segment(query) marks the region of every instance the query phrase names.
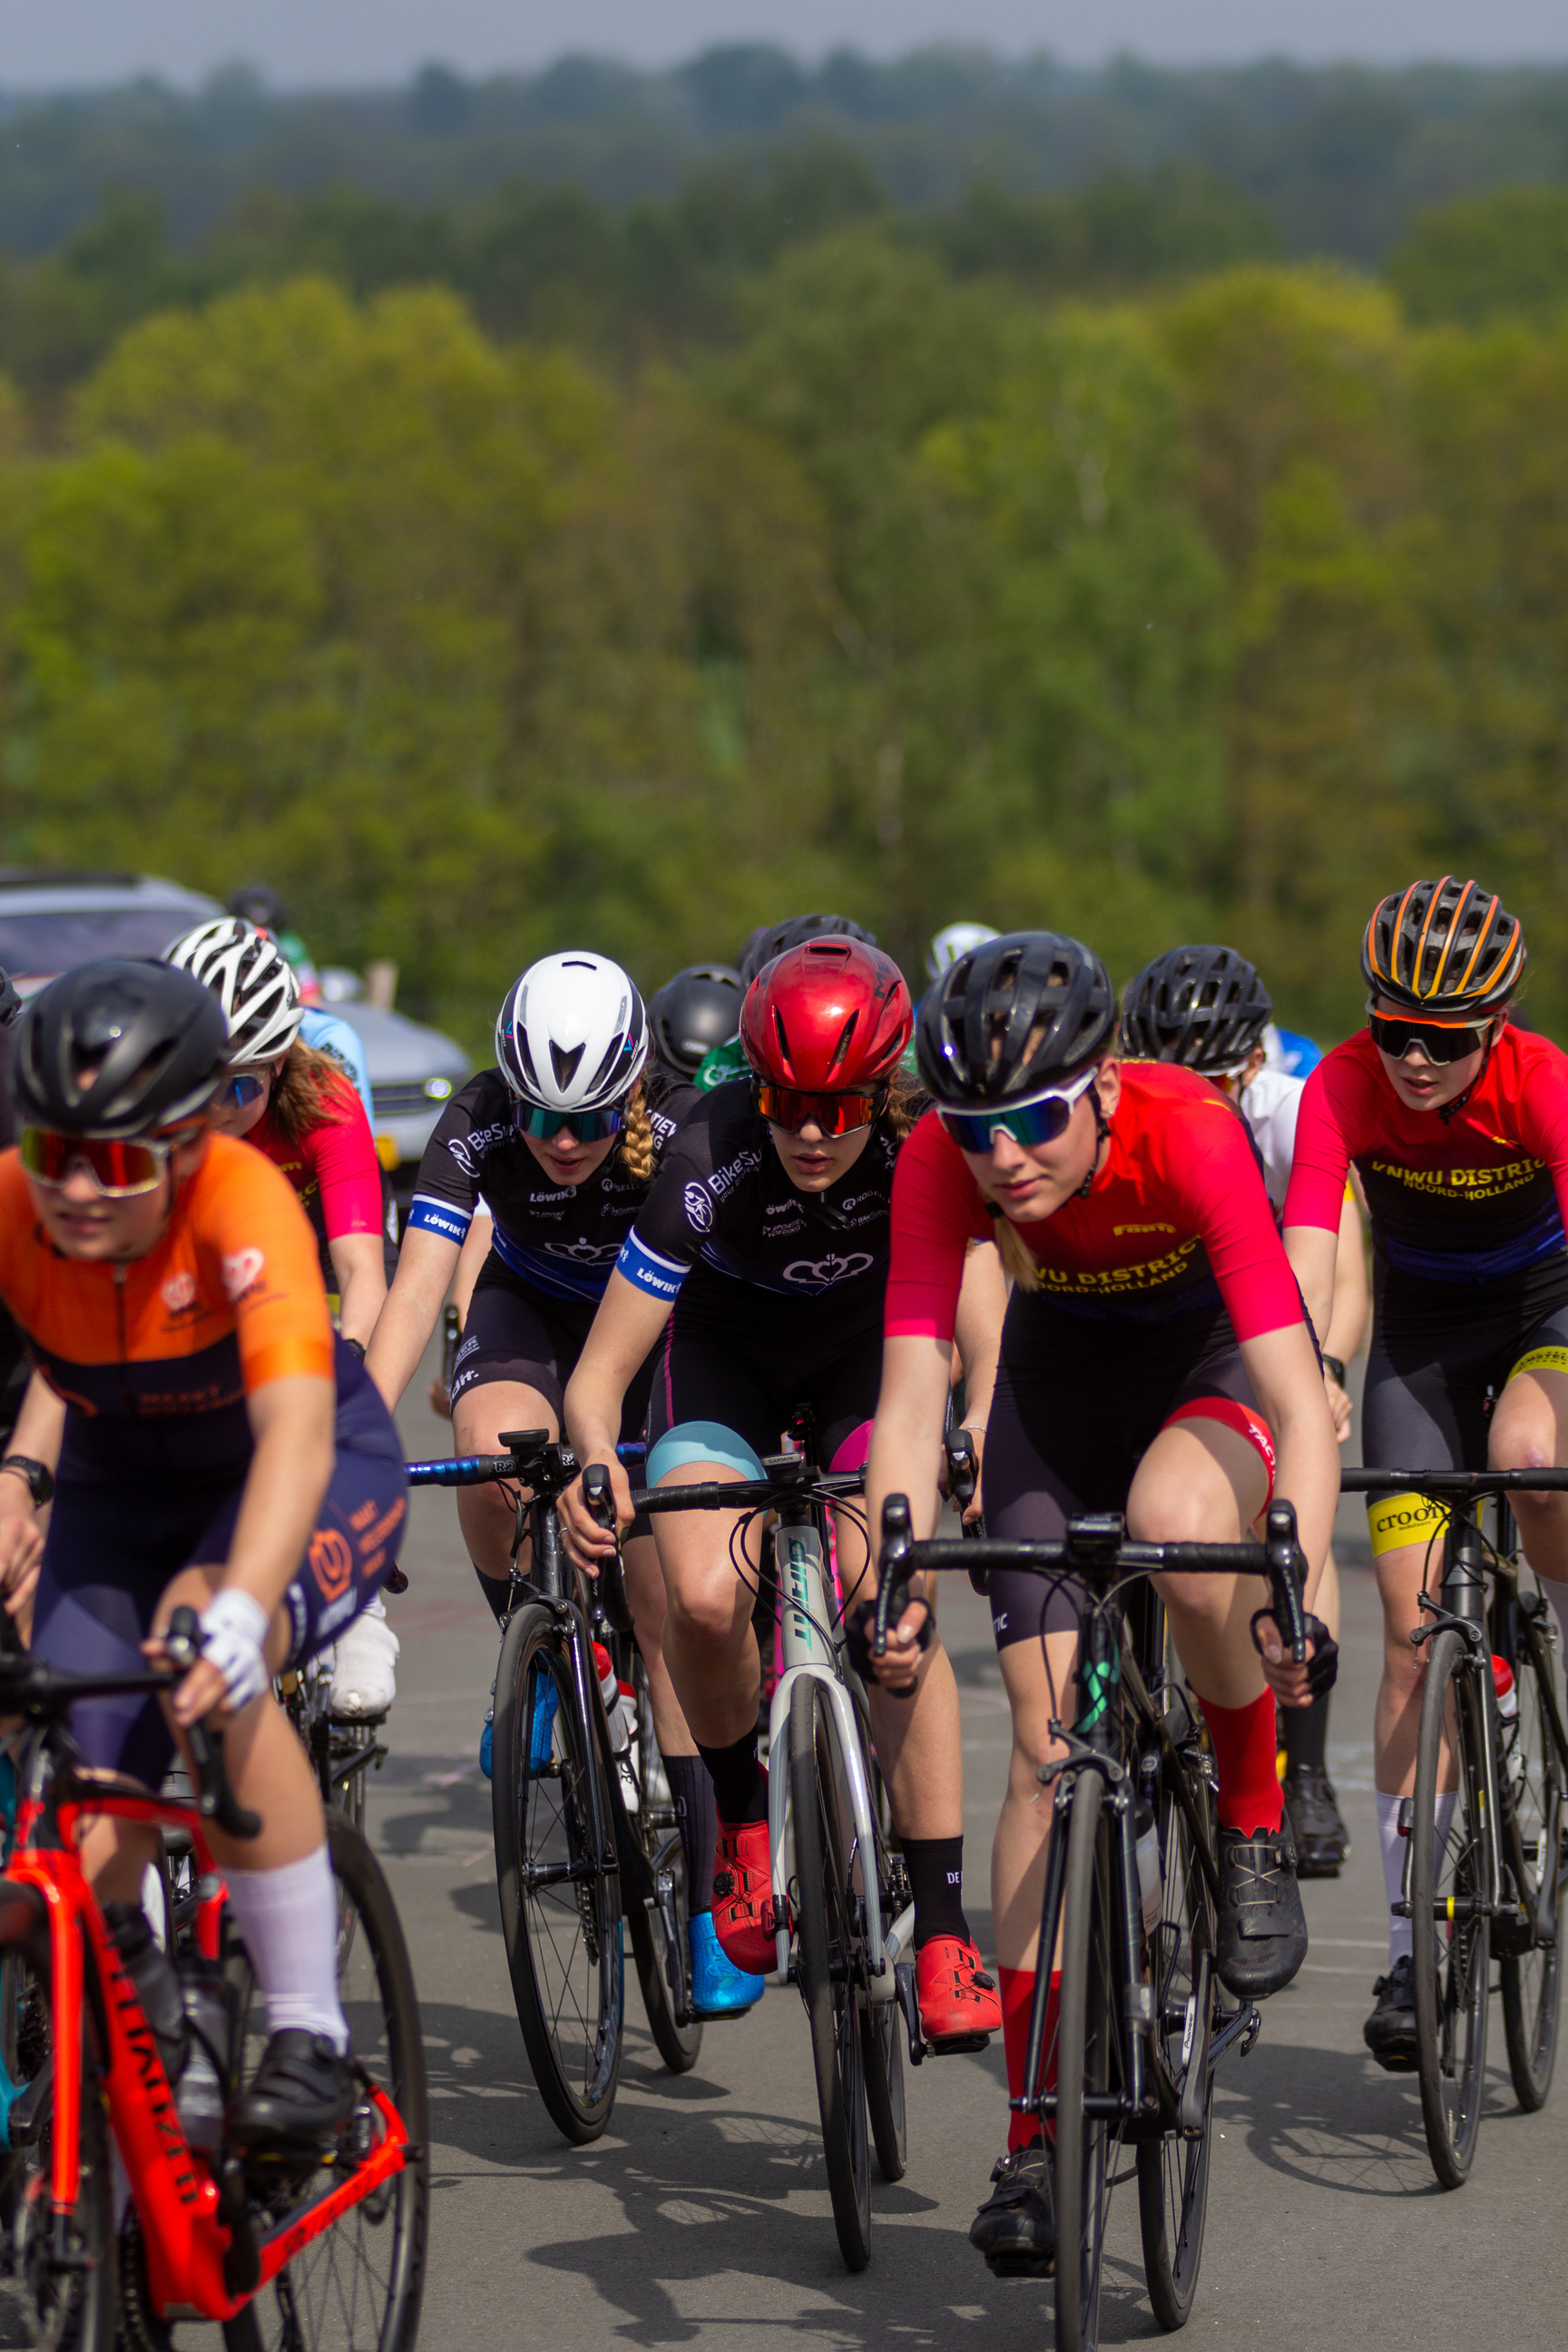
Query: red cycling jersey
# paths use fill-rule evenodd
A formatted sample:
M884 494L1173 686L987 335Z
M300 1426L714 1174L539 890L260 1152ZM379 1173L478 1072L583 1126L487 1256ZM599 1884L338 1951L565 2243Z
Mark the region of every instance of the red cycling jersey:
M1085 1199L1070 1198L1049 1218L1017 1228L1040 1268L1039 1297L1077 1315L1159 1323L1223 1302L1239 1340L1303 1321L1303 1311L1247 1131L1238 1115L1208 1082L1177 1065L1122 1064L1121 1100L1111 1119L1109 1159ZM937 1115L927 1113L900 1154L892 1197L891 1263L886 1299L885 1334L952 1338L967 1241L993 1237L994 1228L973 1173Z
M321 1109L315 1123L296 1139L284 1135L271 1108L245 1139L266 1154L288 1176L322 1242L381 1230L383 1209L381 1173L371 1130L356 1090L348 1081L332 1077L324 1086Z
M1568 1214L1568 1056L1542 1037L1508 1026L1500 1034L1468 1098L1446 1122L1438 1111L1414 1112L1399 1102L1369 1034L1362 1032L1331 1051L1309 1078L1300 1105L1284 1223L1337 1230L1348 1164L1353 1160L1363 1184L1376 1246L1391 1266L1423 1278L1474 1285L1509 1276L1564 1249L1564 1221Z

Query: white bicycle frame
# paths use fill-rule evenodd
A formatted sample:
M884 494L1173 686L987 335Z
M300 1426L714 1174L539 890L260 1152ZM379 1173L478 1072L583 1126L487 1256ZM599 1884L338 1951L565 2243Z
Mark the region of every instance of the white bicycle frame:
M826 1638L834 1621L827 1599L821 1542L814 1525L779 1526L774 1534L784 1670L772 1698L769 1732L769 1823L774 1917L787 1919L789 1887L795 1873L788 1727L795 1684L806 1677L819 1684L849 1793L854 1837L851 1879L866 1916L870 1999L881 2004L895 2000L895 1966L912 1936L913 1912L908 1906L884 1934L876 1870L865 1871L864 1859L876 1853L870 1790L855 1702L843 1676L838 1643ZM783 1927L776 1937L776 1982L789 1981L791 1933Z

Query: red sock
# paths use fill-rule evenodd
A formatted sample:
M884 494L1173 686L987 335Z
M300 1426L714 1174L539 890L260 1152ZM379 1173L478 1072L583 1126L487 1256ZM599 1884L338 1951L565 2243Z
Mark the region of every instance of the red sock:
M1226 1708L1200 1696L1200 1704L1215 1748L1219 1780L1217 1812L1220 1827L1250 1835L1279 1830L1282 1819L1282 1795L1277 1770L1276 1709L1273 1694L1267 1690L1255 1701L1239 1708Z
M1036 1972L998 1968L1003 2012L1005 2066L1009 2097L1022 2095L1030 2017L1035 1995ZM1045 2089L1055 2089L1057 2078L1057 2050L1056 2043L1060 1978L1059 1971L1053 1971L1048 1990L1046 2021ZM1008 2153L1029 2145L1040 2136L1040 2117L1015 2110L1009 2114Z

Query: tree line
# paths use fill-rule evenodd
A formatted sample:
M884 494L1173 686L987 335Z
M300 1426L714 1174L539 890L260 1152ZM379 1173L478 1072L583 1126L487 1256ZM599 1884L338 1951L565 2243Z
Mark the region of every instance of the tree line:
M857 914L917 973L929 933L958 917L1067 929L1095 943L1120 979L1180 939L1226 939L1257 959L1288 1020L1329 1036L1358 1023L1357 938L1374 898L1416 871L1479 870L1527 921L1533 1019L1568 1018L1568 329L1560 320L1416 327L1387 289L1328 268L1244 263L1133 300L1046 306L998 277L963 278L873 217L785 251L740 289L729 342L622 373L536 341L492 337L449 288L397 286L360 299L320 274L250 285L135 322L47 424L14 393L0 414L0 854L7 863L125 863L219 891L258 873L286 890L320 960L396 959L408 1003L480 1048L503 985L533 955L574 940L619 954L649 986L686 961L731 956L752 925L811 906Z

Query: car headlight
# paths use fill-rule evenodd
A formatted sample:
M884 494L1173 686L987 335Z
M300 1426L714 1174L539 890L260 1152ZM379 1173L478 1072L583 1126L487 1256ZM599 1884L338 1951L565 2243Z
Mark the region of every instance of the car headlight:
M444 1102L451 1097L454 1091L453 1082L443 1076L432 1076L424 1083L424 1092L428 1099L437 1102Z

